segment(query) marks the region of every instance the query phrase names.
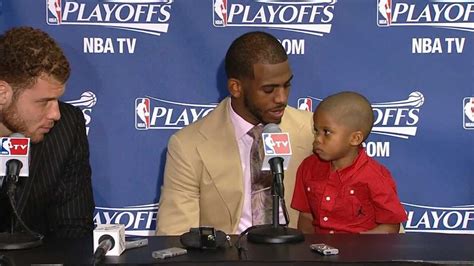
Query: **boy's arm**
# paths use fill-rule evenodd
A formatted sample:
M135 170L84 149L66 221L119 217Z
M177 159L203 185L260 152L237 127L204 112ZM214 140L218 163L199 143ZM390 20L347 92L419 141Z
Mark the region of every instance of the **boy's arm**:
M399 233L400 225L401 224L379 224L379 225L372 229L361 233L371 234L384 233Z
M299 215L298 219L297 228L303 232L301 233L308 234L313 234L314 232L314 228L312 222L313 218L312 215L313 214L300 212Z

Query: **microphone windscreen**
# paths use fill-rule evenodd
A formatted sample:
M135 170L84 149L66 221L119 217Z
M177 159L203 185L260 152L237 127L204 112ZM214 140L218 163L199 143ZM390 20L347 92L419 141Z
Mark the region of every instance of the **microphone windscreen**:
M8 137L17 138L25 138L25 136L23 134L19 133L13 133Z
M101 242L105 240L109 240L111 242L110 249L113 249L115 246L115 241L112 236L111 236L107 234L100 236L99 241L98 239L99 244L99 246Z
M271 123L264 125L263 133L281 133L282 131L277 124Z

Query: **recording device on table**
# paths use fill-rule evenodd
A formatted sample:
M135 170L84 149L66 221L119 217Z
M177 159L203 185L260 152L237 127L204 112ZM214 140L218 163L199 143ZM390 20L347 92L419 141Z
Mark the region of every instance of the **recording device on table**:
M198 228L191 228L190 231L185 233L180 236L180 241L183 246L187 248L208 249L214 249L219 248L226 247L230 246L230 237L222 231L214 229L213 227L202 226Z
M310 246L311 250L315 251L321 254L322 255L337 255L339 252L340 251L336 248L323 243L319 243L321 244L311 244Z
M148 239L145 238L132 241L125 241L125 226L121 224L101 224L96 227L93 232L93 244L94 251L93 258L93 265L99 262L106 256L119 256L126 250L140 247L148 245Z
M222 231L214 229L213 227L203 226L196 228L192 228L187 232L180 236L180 241L184 248L178 247L174 247L168 248L161 250L153 251L152 254L153 258L160 259L164 259L186 254L187 254L187 248L208 250L209 249L213 250L218 248L229 247L231 246L230 241L230 237Z
M9 232L0 233L0 250L12 250L30 248L38 246L42 244L43 235L33 232L23 221L18 213L15 197L17 184L20 180L20 177L29 177L29 171L30 139L19 133L14 133L8 137L4 137L0 138L0 193L7 195L10 205L12 215L11 220L11 228Z
M284 199L284 172L288 167L291 155L292 155L289 134L287 133L282 133L277 124L269 123L264 128L262 135L262 139L265 157L263 161L262 170L270 170L273 176L272 189L271 187L273 203L272 208L272 224L253 226L245 230L238 239L239 242L241 236L248 232L247 238L250 242L261 243L269 243L273 244L280 243L287 243L304 241L304 235L297 229L288 228L289 220L288 213ZM285 224L280 224L279 216L280 202L286 220Z
M169 248L152 252L152 257L156 259L164 259L173 257L181 255L187 254L187 250L183 248L175 247L171 247L173 248Z

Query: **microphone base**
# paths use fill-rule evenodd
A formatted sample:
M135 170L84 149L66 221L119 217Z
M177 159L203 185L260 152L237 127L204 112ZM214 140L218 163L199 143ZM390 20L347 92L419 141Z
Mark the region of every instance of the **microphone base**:
M254 243L278 244L289 243L295 243L304 241L304 236L299 230L282 226L275 227L270 224L268 225L262 225L255 228L249 231L247 236L247 240Z
M38 246L42 244L42 238L29 234L23 233L0 233L0 250L13 250L33 248Z

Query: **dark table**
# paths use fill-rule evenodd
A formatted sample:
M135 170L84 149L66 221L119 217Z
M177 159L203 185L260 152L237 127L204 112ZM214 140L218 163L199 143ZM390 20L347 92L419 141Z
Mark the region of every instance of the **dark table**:
M474 235L425 234L421 233L410 233L406 234L390 234L368 235L347 234L325 235L305 235L305 242L293 244L258 244L248 243L244 237L241 244L248 250L240 257L235 247L213 250L189 250L188 254L163 260L155 259L151 256L152 251L176 246L180 247L179 237L149 237L149 246L125 251L120 257L106 257L103 263L122 264L146 264L171 263L175 265L214 265L218 264L229 265L254 265L258 264L297 265L312 265L316 263L333 264L352 264L361 263L365 264L380 263L393 265L398 264L424 263L433 264L465 264L474 265ZM1 254L7 257L17 265L21 265L41 263L54 264L62 263L67 264L90 264L92 253L92 237L74 240L49 240L39 247L27 250L5 251L0 251ZM339 255L327 256L322 256L308 249L311 243L325 243L339 249ZM233 235L233 242L237 239Z

